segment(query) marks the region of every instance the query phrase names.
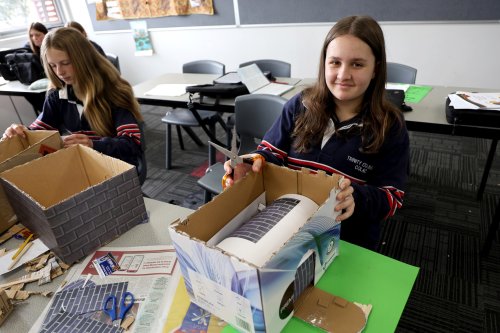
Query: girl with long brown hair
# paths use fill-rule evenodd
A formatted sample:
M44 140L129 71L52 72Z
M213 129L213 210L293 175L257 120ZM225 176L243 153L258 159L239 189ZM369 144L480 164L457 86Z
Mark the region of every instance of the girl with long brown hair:
M386 70L385 44L382 29L373 18L366 16L351 16L339 20L326 36L321 52L318 76L316 83L295 96L287 102L281 116L267 133L255 153L264 158L255 158L253 166L238 165L234 174L235 179L241 177L252 168L256 173L260 170L263 160L295 169L305 168L343 175L346 179L341 185L342 191L336 196L340 203L334 208L342 213L337 219L342 221L341 239L372 249L376 248L379 238L381 220L393 215L402 204L409 167L409 138L401 112L385 98ZM225 163L225 171L231 173L230 163ZM234 180L230 179L226 185L231 185Z

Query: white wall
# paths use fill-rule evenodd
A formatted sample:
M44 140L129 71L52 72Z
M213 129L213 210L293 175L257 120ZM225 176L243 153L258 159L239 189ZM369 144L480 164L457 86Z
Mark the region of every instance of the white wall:
M130 31L105 33L93 31L85 1L67 1L74 20L78 21L84 25L91 38L102 46L106 52L112 52L119 56L123 75L132 85L167 72L181 72L182 64L189 61L199 59L212 59L225 63L227 71L235 70L241 62L261 58L275 58L290 62L292 66L292 77L316 77L320 49L324 38L331 25L307 25L285 26L178 29L151 30L150 35L155 53L152 57L134 57L134 44ZM392 23L382 24L386 40L388 61L400 62L418 68L417 83L422 84L456 86L500 89L500 22L494 23L439 24L419 23Z
M150 35L155 53L152 57L134 57L134 46L131 32L99 33L91 37L107 51L119 55L123 75L133 84L137 83L166 72L180 72L184 62L199 59L214 59L226 64L226 70L235 70L241 62L261 58L273 58L289 61L292 65L292 77L316 77L320 50L324 37L331 26L321 25L220 28L152 31ZM500 89L500 43L496 42L500 36L500 24L390 24L382 25L386 39L388 61L400 62L418 68L417 84L441 85Z

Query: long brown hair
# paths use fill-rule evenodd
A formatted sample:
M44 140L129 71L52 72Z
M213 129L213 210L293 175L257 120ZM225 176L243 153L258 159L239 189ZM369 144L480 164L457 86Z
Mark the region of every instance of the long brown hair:
M35 45L32 40L31 37L31 30L35 30L44 34L45 36L48 32L48 30L45 25L39 22L34 22L32 23L31 23L28 29L28 33L29 43L31 49L33 53L39 56L40 56L40 47Z
M77 30L73 28L59 28L48 33L43 41L41 49L44 67L52 86L58 89L64 88L65 83L59 79L48 63L46 58L48 49L56 49L67 53L74 70L73 86L76 96L84 103L84 113L92 129L102 136L111 136L116 135L112 117L112 107L118 107L130 110L138 122L142 121L139 105L134 96L131 85L122 78L114 66L92 46L88 40Z
M295 139L294 146L298 151L306 152L313 144L320 143L330 118L330 112L335 109L334 97L326 85L325 70L326 51L329 43L339 36L352 35L366 43L371 49L375 57L375 75L364 94L362 109L369 110L363 115L362 142L362 151L369 153L376 153L383 144L387 132L395 121L402 122L401 111L388 102L385 96L386 72L387 71L385 45L383 33L378 23L372 18L368 16L349 16L338 21L327 34L321 51L317 83L303 92L303 103L307 110L299 115L292 135Z

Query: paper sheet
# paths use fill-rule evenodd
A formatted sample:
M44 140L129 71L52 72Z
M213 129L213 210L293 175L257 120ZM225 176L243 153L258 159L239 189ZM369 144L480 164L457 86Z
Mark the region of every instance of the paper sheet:
M386 83L386 89L397 90L402 90L406 92L410 86L409 84L393 83Z
M145 95L164 96L180 96L186 93L186 87L196 85L194 84L159 84L154 88L145 93Z
M457 109L479 109L500 110L500 93L474 93L468 92L458 91L454 94L449 94L450 101L450 105Z
M21 266L25 263L37 257L50 249L39 239L33 240L33 244L20 259L17 263L12 269L13 270ZM8 268L12 261L12 257L17 250L17 248L10 251L6 254L0 258L0 275L2 275L9 271Z

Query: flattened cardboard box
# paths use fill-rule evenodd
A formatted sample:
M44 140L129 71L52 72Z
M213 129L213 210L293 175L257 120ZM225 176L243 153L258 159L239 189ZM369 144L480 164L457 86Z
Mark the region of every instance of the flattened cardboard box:
M9 170L1 174L1 181L12 205L21 222L40 237L43 242L65 262L70 264L83 257L109 242L134 226L147 220L147 215L138 177L134 166L117 159L101 154L90 148L77 145L56 152Z
M34 159L38 158L62 148L62 141L58 131L26 131L26 139L20 136L16 136L10 139L0 141L0 173L18 165L23 164ZM16 223L17 219L15 214L0 183L0 234Z
M251 173L182 221L174 221L168 229L175 248L188 293L192 301L228 322L242 332L252 332L256 331L277 332L281 331L293 314L295 303L300 295L307 287L316 283L329 265L337 255L340 232L340 225L333 217L334 198L329 197L331 189L337 188L339 176L328 176L324 173L312 174L307 170L296 171L267 163L260 174ZM269 204L282 195L291 193L304 195L321 206L306 223L261 267L256 266L229 254L212 245L212 238L243 210L255 202L257 198L265 197L265 203Z

